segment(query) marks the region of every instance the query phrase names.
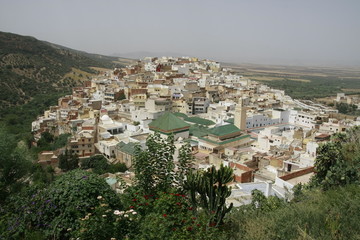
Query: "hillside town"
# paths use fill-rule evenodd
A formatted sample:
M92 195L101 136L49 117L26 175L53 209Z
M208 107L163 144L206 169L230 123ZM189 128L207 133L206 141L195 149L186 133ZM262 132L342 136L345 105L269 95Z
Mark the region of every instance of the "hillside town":
M132 168L136 146L144 148L148 136L156 132L165 138L173 134L177 150L184 144L190 144L194 160L194 169L206 169L213 165L218 167L222 164L233 168L235 174L232 195L227 199L236 206L249 203L252 190L257 189L263 192L266 196L275 195L281 198L287 198L297 183L306 183L314 173L314 163L319 145L330 140L332 134L342 132L349 128L360 124L360 119L339 118L337 112L334 108L307 100L292 99L281 90L273 89L265 85L235 73L232 69L223 67L218 62L188 57L165 57L159 58L147 57L132 65L106 72L89 81L85 81L84 86L72 88L72 94L59 98L57 106L52 106L32 123L32 132L36 141L40 139L41 133L48 132L56 136L67 133L71 135L65 148L83 159L98 154L105 156L110 163L124 163L129 170L121 177L131 179L133 175ZM53 151L44 151L39 154L38 162L44 166L58 167L58 156L66 150L60 149ZM341 93L333 101L350 101ZM177 152L173 159L177 162Z

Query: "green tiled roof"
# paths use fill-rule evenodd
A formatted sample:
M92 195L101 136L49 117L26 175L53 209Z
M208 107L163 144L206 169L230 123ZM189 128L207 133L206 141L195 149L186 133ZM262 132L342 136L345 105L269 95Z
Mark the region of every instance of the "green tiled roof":
M120 149L122 146L126 145L126 143L122 141L120 141L116 146L116 148Z
M232 124L234 124L234 118L230 118L224 121Z
M190 127L190 124L189 124L185 122L181 119L173 114L169 112L166 112L166 113L156 119L149 124L149 128L152 130L164 131L165 132L170 132Z
M178 117L184 118L183 119L188 117L186 114L178 112L174 112L173 114Z
M200 137L198 138L205 141L211 143L218 145L222 145L232 142L243 139L251 136L249 135L244 135L242 136L238 136L240 137L232 138L224 141L218 142L213 140L207 139L209 138Z
M208 135L209 129L207 127L200 125L194 124L196 125L192 125L189 130L190 131L190 135L198 137Z
M206 119L198 117L188 117L183 119L185 120L185 121L194 123L208 126L210 125L214 125L215 123L213 121Z
M209 134L211 134L217 136L222 136L237 132L241 131L240 130L240 129L236 127L236 126L232 124L227 124L229 125L224 125L217 127L215 127L210 129Z
M193 143L199 144L198 143L198 141L188 138L189 139L185 139L184 142Z
M136 144L137 143L130 142L126 144L127 143L121 142L118 145L117 143L117 147L119 151L124 152L128 154L133 155L135 154Z

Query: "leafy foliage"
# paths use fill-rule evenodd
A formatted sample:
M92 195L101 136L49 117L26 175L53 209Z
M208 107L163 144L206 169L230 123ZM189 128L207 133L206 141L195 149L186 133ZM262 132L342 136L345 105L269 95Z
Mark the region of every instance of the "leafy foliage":
M312 99L324 97L333 96L337 93L342 91L342 89L354 89L354 92L347 92L347 94L359 94L359 92L356 92L355 89L360 89L360 82L355 78L345 78L334 76L327 76L323 77L319 76L307 76L305 75L302 77L310 81L306 82L289 80L288 77L284 77L284 79L280 80L265 81L257 80L273 88L285 90L285 93L293 98L300 99ZM273 76L273 74L266 74L270 76ZM301 73L298 77L302 78ZM250 75L251 80L252 75ZM311 89L311 91L308 90Z
M272 196L266 197L265 196L262 192L256 189L252 191L252 200L250 206L250 210L254 211L255 214L273 211L285 205L285 202L277 197L276 196Z
M125 172L127 169L126 165L122 163L113 164L109 164L106 158L102 155L95 155L88 158L86 158L81 161L81 168L83 169L87 169L92 168L94 173L101 174L107 173L108 172L112 173L121 172Z
M228 220L232 222L231 231L233 233L231 239L247 239L251 240L264 239L293 240L302 239L357 239L360 233L358 227L360 204L360 187L356 185L349 185L345 187L341 187L324 192L323 191L313 190L306 193L301 201L293 202L286 204L282 204L270 211L260 211L257 215L247 206L243 206L231 213Z
M328 188L354 183L358 183L360 179L360 127L354 127L346 132L346 134L335 134L330 142L320 146L318 149L317 157L315 163L315 167L316 173L310 183L310 187L320 187L325 190L330 189Z
M131 188L129 188L122 197L126 209L132 210L136 211L140 218L137 217L135 226L131 229L129 229L129 239L219 239L221 234L218 228L209 224L207 217L202 211L198 216L194 216L191 206L186 195L177 193L175 188L168 192L159 192L156 194L146 195Z
M337 105L336 103L336 109L340 112L338 113L353 115L360 115L360 111L359 111L357 106L353 104L342 103L338 103Z
M177 167L178 167L176 176L176 180L180 188L183 188L185 179L188 174L192 171L192 165L194 161L194 158L191 151L191 147L189 143L188 143L184 145L179 149L179 156L178 163Z
M56 150L58 149L66 146L68 142L68 140L71 135L72 134L62 134L56 137L50 133L46 131L46 132L41 133L41 138L38 140L37 145L38 145L36 149L35 147L34 150L35 152L46 151Z
M169 136L166 140L162 138L158 132L153 135L149 135L146 143L147 149L142 151L138 145L136 152L134 163L134 168L136 176L137 184L145 193L152 193L160 191L166 191L171 188L172 185L175 178L174 167L175 167L174 162L173 156L175 151L174 140L173 136Z
M87 239L110 239L115 237L117 239L123 239L134 226L133 225L136 219L136 212L132 210L127 212L116 209L111 208L104 197L100 196L98 198L98 205L94 207L91 211L87 213L80 219L79 228L73 231L71 234L74 238Z
M79 167L79 157L75 154L73 154L71 150L66 149L65 152L65 153L59 155L59 168L61 168L64 172L69 171L75 169Z
M34 184L48 184L50 183L55 179L54 174L54 169L50 166L48 166L44 169L42 166L38 164L34 164L32 167L31 174L32 172L32 180Z
M32 137L31 133L31 122L40 114L51 105L57 104L57 101L60 96L64 96L67 92L62 92L58 93L53 91L51 94L39 94L33 97L29 102L19 106L3 109L0 108L0 122L2 122L8 131L15 135L16 135L17 139L25 138L28 144Z
M134 162L134 166L137 182L137 186L141 188L145 193L152 194L161 191L167 191L172 188L175 187L182 191L185 176L192 170L193 157L191 153L191 148L189 144L186 144L179 149L178 161L175 163L174 158L175 148L173 135L170 135L165 139L161 137L159 133L154 134L149 136L146 143L146 150L141 150L140 146L137 146Z
M89 67L115 67L114 61L118 59L116 58L101 56L77 51L40 41L32 37L27 37L9 33L0 32L0 100L1 104L0 109L23 104L31 99L31 97L41 94L63 91L75 85L70 79L60 82L66 73L71 72L73 67L89 73L96 73Z
M74 170L63 175L47 187L43 188L39 187L30 188L22 194L13 196L6 209L4 215L6 215L8 230L0 237L13 238L17 239L24 235L26 231L42 231L47 238L64 239L68 239L72 236L72 232L80 228L80 219L90 212L99 204L98 195L105 199L103 203L113 210L114 208L121 209L121 204L115 192L110 189L109 185L95 174L80 170Z
M22 144L17 145L13 135L7 133L4 128L1 127L0 130L0 202L5 201L8 196L17 192L26 184L25 177L29 176L32 163L32 160L28 151L24 145Z

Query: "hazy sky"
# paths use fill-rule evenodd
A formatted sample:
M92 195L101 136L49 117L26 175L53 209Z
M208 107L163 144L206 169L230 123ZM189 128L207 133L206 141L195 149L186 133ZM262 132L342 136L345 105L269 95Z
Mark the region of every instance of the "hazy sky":
M79 50L103 54L124 53L141 51L158 52L172 52L214 59L220 61L282 64L329 65L360 65L360 0L193 0L131 0L125 1L113 0L0 0L0 31L12 32L23 35L28 35Z

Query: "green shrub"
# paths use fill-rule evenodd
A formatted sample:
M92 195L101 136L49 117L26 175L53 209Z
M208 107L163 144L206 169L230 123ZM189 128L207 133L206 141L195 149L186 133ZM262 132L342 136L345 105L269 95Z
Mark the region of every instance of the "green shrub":
M326 192L315 190L309 191L304 195L300 201L290 203L274 210L269 212L266 211L261 213L257 216L245 206L233 211L230 217L233 225L233 239L276 239L280 240L303 239L358 239L360 235L360 230L357 225L360 220L360 187L356 185L347 185L349 186L334 189Z
M105 181L105 180L98 177L98 175L81 170L74 170L63 175L45 188L37 187L30 188L24 193L17 196L13 196L11 200L4 211L8 215L7 219L8 231L4 232L2 237L9 238L23 236L28 231L42 231L47 238L66 239L70 238L73 232L80 228L80 219L84 217L87 213L91 213L99 203L98 195L105 199L103 203L108 205L112 209L121 209L120 201L118 197Z

